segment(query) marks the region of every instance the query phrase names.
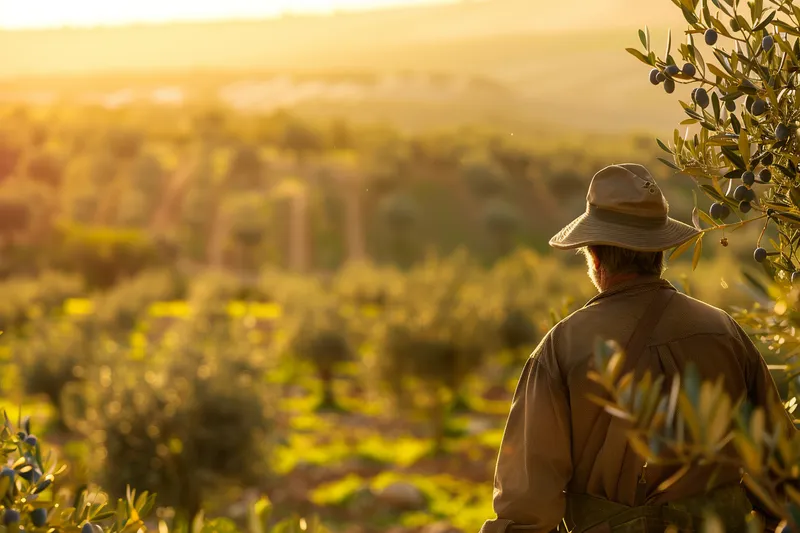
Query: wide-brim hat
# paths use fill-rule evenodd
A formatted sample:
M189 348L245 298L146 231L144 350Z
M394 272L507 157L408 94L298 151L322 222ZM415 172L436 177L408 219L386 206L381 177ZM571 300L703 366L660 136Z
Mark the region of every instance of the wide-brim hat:
M571 249L594 245L611 245L636 251L653 252L668 250L684 243L700 233L698 229L670 217L668 204L657 184L645 167L638 164L626 163L608 166L596 173L591 181L586 199L586 211L571 222L549 240L550 246L559 249Z

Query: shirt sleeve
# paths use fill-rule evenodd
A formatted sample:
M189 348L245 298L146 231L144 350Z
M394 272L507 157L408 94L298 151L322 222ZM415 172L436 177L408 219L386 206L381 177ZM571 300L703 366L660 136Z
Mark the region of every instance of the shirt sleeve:
M782 402L778 389L766 362L757 347L743 329L734 321L739 343L741 347L745 364L745 375L747 380L748 394L747 398L752 407L764 407L769 429L774 428L776 424L785 424L787 430L791 433L796 431L792 416L784 409L777 411L769 411L770 407Z
M524 526L533 533L547 533L555 529L564 517L565 507L565 490L572 475L570 413L567 393L556 364L552 332L545 337L526 363L516 388L506 424L495 471L493 508L498 517Z

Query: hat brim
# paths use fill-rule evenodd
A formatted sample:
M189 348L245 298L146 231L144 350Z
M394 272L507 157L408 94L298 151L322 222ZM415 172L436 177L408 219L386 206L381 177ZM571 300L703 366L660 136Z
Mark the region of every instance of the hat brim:
M672 218L667 218L662 226L651 228L639 228L598 219L587 212L575 219L550 239L549 243L551 247L558 249L573 249L591 245L609 245L644 252L655 252L668 250L678 246L698 235L700 231L693 227Z

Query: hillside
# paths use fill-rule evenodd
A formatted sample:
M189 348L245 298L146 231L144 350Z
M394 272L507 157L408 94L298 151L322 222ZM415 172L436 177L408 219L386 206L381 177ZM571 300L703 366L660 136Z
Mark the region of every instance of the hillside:
M236 71L235 82L263 84L287 73L322 74L349 72L373 78L382 88L392 84L392 91L361 90L317 80L313 89L294 80L277 95L261 86L261 100L323 111L330 102L340 103L369 118L405 119L411 127L417 115L437 125L458 118L550 123L572 128L610 130L669 128L679 115L679 108L662 104L674 101L645 83L647 71L623 50L637 44L636 29L649 23L655 44L662 47L668 25L679 31L684 25L670 1L644 2L633 0L567 0L549 3L526 0L495 0L318 17L307 16L257 21L138 26L131 27L0 32L0 79L6 80L0 89L5 96L52 91L64 82L51 77L80 76L73 84L88 92L101 82L105 93L130 89L130 79L121 74L147 75L149 91L165 87L160 78L182 74L175 82L185 91L194 88L185 75L211 71L218 86L210 88L217 97ZM459 89L444 93L434 87L420 90L418 78L397 82L397 75L410 72L446 74ZM364 111L371 108L383 110L384 114ZM476 79L484 85L473 91ZM253 108L259 99L250 98Z

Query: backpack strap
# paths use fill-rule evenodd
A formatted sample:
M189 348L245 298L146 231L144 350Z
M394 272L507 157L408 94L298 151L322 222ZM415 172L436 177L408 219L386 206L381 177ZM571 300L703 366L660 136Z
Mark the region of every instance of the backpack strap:
M662 288L655 290L655 294L646 308L624 349L624 355L623 366L621 375L624 375L637 365L645 349L654 329L660 320L676 290L672 288ZM618 417L612 417L608 431L608 436L603 449L606 455L603 460L616 466L617 471L621 472L626 451L629 447L626 434L631 422ZM634 506L641 506L645 503L647 486L644 471L646 464L642 458L637 455L636 458L641 474L636 487Z

